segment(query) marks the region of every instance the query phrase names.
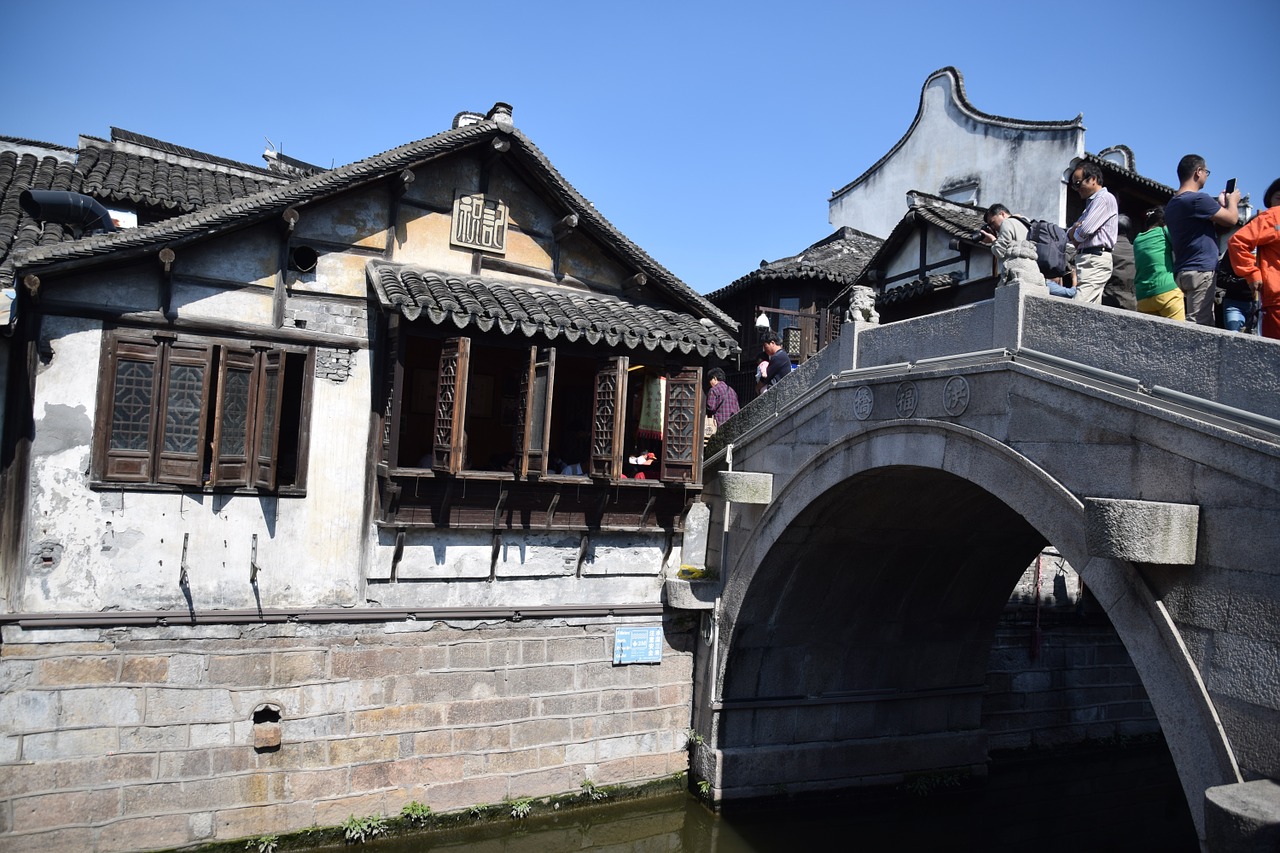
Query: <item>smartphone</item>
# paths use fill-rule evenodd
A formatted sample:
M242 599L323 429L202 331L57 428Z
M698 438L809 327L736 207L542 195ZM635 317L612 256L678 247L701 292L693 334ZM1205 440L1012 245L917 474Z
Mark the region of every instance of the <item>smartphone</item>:
M1227 181L1226 186L1226 193L1229 194L1235 191L1236 185L1236 178L1232 178Z

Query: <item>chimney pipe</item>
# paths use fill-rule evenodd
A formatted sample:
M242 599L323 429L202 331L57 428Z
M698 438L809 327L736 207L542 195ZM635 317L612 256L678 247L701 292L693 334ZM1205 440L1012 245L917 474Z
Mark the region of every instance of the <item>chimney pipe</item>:
M94 199L83 194L61 191L24 190L19 197L20 208L33 218L42 222L52 222L79 226L87 234L94 231L113 232L118 230L112 220L109 211Z

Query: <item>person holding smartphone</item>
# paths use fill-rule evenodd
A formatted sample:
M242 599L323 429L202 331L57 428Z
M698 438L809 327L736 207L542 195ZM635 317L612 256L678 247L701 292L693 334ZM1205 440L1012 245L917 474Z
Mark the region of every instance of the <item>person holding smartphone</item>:
M1215 326L1214 314L1215 278L1219 257L1216 227L1229 228L1237 225L1240 194L1235 188L1233 178L1226 192L1215 198L1202 191L1211 173L1204 158L1195 154L1188 154L1179 161L1177 171L1180 184L1177 192L1165 207L1165 218L1173 251L1175 279L1184 297L1186 319L1200 325Z

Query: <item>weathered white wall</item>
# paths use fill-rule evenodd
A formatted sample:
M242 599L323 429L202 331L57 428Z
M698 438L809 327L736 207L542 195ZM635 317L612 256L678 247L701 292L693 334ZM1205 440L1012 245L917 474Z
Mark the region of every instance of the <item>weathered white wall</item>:
M286 497L90 489L89 473L102 333L97 321L47 318L43 334L53 355L38 372L35 400L35 436L32 447L28 544L21 609L26 611L187 609L188 603L179 582L185 542L191 606L197 609L348 605L358 603L363 536L362 510L367 470L369 365L367 350L353 353L351 375L342 383L318 377L313 384L312 439L306 497ZM249 582L253 535L257 534L258 593Z
M1066 190L1062 174L1073 158L1084 154L1084 128L1079 122L1063 127L1014 126L992 120L963 104L957 79L949 69L941 70L926 80L915 125L880 166L851 185L836 192L829 201L829 221L833 227L849 226L881 237L887 236L906 211L905 193L914 189L942 196L946 188L976 179L980 183L975 204L986 206L999 201L1022 215L1061 222L1065 216Z

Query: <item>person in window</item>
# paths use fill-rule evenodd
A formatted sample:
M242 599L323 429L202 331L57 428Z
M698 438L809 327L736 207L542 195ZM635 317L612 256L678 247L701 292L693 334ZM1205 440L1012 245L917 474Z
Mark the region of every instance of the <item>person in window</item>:
M717 427L721 426L728 418L739 411L740 405L738 398L734 389L727 384L725 372L717 366L709 371L709 388L706 401L707 412L715 421Z
M790 355L782 348L778 335L772 332L765 334L762 340L764 354L767 361L761 365L757 386L758 393L762 393L772 387L784 376L791 372L792 367Z

